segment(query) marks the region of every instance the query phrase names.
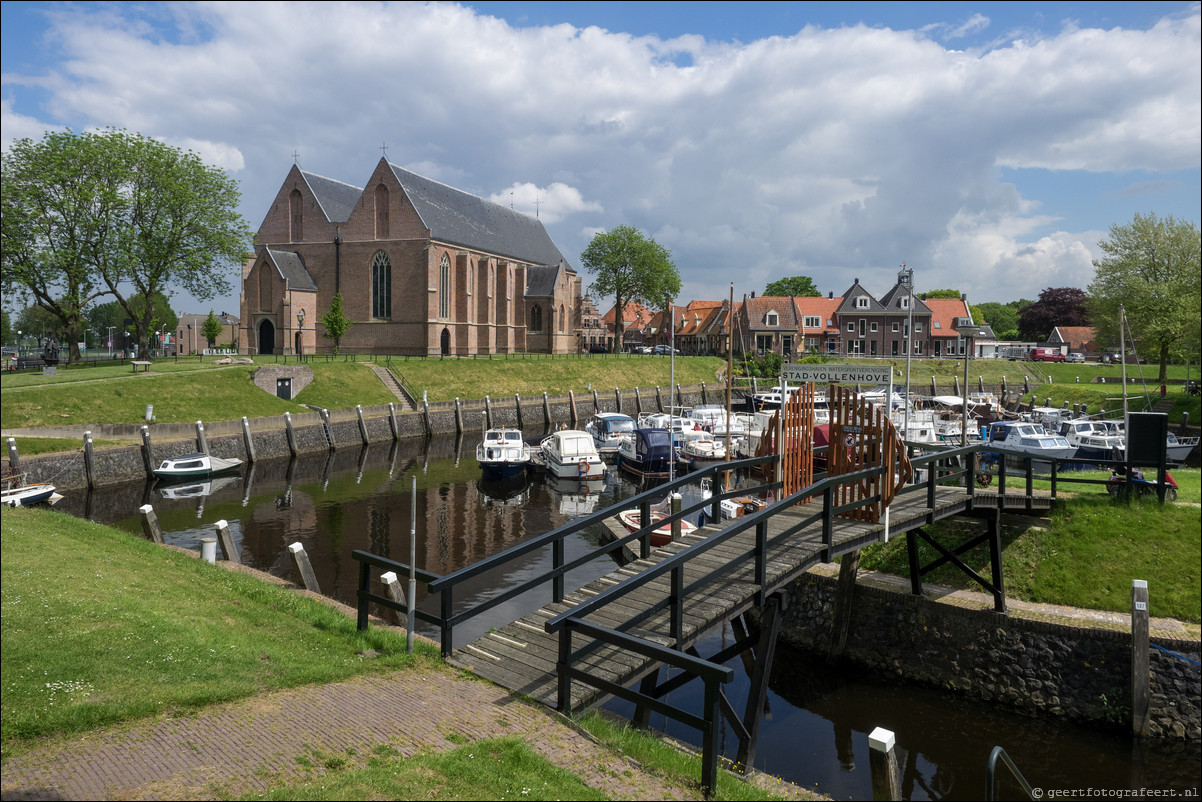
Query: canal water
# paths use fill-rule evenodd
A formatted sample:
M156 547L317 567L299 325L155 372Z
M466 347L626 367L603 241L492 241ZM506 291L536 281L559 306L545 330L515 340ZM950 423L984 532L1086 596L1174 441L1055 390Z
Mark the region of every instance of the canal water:
M287 545L303 543L324 594L353 606L359 569L351 553L358 548L407 564L414 521L418 567L444 575L644 489L611 469L604 481L553 483L538 477L497 484L483 483L474 455L478 437L413 440L246 466L241 473L200 483L159 487L140 482L106 487L99 493L67 493L57 508L141 535L139 506L152 504L168 543L198 550L219 519L227 521L246 565L296 580ZM1002 745L1031 783L1044 789L1125 789L1143 788L1198 792L1201 753L1197 747L1141 746L1119 733L1029 717L865 671L827 665L823 658L782 645L778 650L754 766L799 786L842 799L871 798L867 735L878 726L895 732L905 799L984 798L986 763L992 747ZM472 583L457 608L488 599L550 567L550 549ZM549 601L549 594L531 591L456 629L458 646ZM697 731L653 715L651 725L683 743L700 744ZM736 678L725 690L741 712L749 687L742 660L734 659ZM612 562L598 561L568 576L569 589L613 570ZM700 711L701 689L695 682L668 697L673 704ZM568 559L600 543L601 533L585 531L566 544ZM727 628L698 646L702 655L717 651L735 637ZM724 755L735 758L739 741L725 724L720 735ZM629 704L615 699L606 709L629 718L633 711ZM419 583L418 607L436 613L436 598L426 598ZM1002 782L1000 798L1015 797L1017 786ZM437 640L437 631L419 630Z

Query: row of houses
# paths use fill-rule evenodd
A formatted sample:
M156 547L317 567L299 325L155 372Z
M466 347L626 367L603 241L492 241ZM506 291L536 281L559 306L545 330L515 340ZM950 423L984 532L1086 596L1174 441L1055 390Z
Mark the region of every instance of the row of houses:
M623 317L623 347L673 344L684 355L726 355L732 337L734 353L778 354L786 360L809 354L879 357L907 355L941 357L964 356L969 346L956 327L969 321L966 298L919 300L911 285L912 274L904 270L898 274L897 282L878 299L856 279L842 296L804 297L744 296L740 303L699 300L657 313L629 303ZM588 331L589 338L602 338L607 347L614 347L617 310L613 308L599 319L600 329ZM983 345L995 339L986 325L980 327L985 333L975 339Z

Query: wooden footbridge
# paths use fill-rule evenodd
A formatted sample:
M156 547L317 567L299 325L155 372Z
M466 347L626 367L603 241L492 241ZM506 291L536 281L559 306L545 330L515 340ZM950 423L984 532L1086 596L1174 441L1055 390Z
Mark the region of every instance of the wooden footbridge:
M832 442L848 444L847 454L830 453L831 476L771 455L720 465L687 475L622 502L619 508L602 509L444 577L415 569L414 574L439 601L439 614L414 609L414 617L439 627L446 660L563 712L575 713L617 696L636 704L635 723L644 725L653 711L700 729L702 735L703 785L711 790L716 782L718 718L723 715L740 741L738 762L752 765L779 626L791 583L813 565L844 555L832 641L842 648L860 548L898 536L907 536L913 591L921 594L923 573L951 561L993 594L996 611L1005 612L999 520L1002 512L1033 513L1050 508L1055 492L1034 491L1032 462L1008 474L1004 467L995 488L977 488L976 446L906 453L889 426L848 420L842 423L868 445L856 449L842 431L833 432ZM682 508L675 502L671 520L706 514L710 522L658 549L650 546L651 527L623 535L574 559L565 558L565 537L612 522L620 510L640 507L647 522L652 501L705 480L717 489L732 475L741 483ZM497 566L525 564L535 552L552 553L552 569L468 608L456 602L456 592ZM371 606L409 613L404 599L384 592L377 575L387 570L408 578L410 567L366 552L354 552L360 564L359 628L367 628ZM547 604L468 643L455 643L454 627L532 590L550 594ZM955 548L944 547L922 527L957 514L985 520L985 534ZM734 674L727 661L749 650L755 654L750 690L740 713L722 689ZM565 589L568 572L596 559L616 560L633 548L639 556L581 588ZM702 710L680 710L665 702L666 693L699 678L705 689ZM720 519L721 501L751 494L774 497L774 503L739 517ZM701 656L696 648L702 639L728 622L734 622L737 641L716 654ZM991 576L982 578L959 557L984 541L991 553ZM739 617L755 607L762 613L759 633L748 635ZM919 565L918 539L929 542L942 556L927 565ZM821 460L824 449L805 449Z

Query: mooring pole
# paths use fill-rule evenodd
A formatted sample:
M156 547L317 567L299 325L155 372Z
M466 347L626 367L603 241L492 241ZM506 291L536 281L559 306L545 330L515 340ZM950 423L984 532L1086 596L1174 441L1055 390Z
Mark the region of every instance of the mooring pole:
M412 653L414 645L415 612L416 598L416 510L417 504L416 475L411 478L411 520L408 595L409 601L408 605L407 634L407 653Z

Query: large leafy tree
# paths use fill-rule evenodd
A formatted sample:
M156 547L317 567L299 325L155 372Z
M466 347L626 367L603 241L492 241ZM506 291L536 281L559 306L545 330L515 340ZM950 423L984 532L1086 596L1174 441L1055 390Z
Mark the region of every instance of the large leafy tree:
M973 306L975 313L980 315L980 319L989 325L999 340L1018 340L1018 311L1012 305L995 302L984 302Z
M794 276L776 280L767 285L764 292L765 297L786 297L790 296L803 297L820 297L821 293L816 286L812 278L808 276Z
M1045 341L1057 326L1082 326L1089 325L1085 291L1072 287L1061 287L1042 290L1037 300L1020 310L1018 321L1018 331L1024 339L1036 341Z
M958 290L949 288L933 290L916 294L920 300L935 299L961 299L962 293Z
M1154 213L1143 215L1137 213L1130 224L1111 226L1108 238L1098 244L1105 256L1094 261L1095 276L1089 287L1089 310L1101 342L1118 344L1119 306L1123 306L1130 329L1139 345L1159 362L1159 382L1165 382L1169 358L1175 348L1197 350L1201 338L1202 294L1199 283L1202 242L1197 225L1172 217L1160 218Z
M250 239L250 231L237 212L239 195L236 183L221 170L204 164L196 154L179 150L154 139L116 129L94 133L50 132L39 142L19 139L4 160L4 284L32 293L36 302L62 318L69 335L74 335L88 301L100 295L112 295L133 322L139 350L145 352L151 332L168 322L156 313L155 297L180 288L203 300L229 291ZM78 357L72 336L72 360Z
M615 352L622 350L623 311L631 301L667 312L671 301L680 293L681 283L679 274L667 250L652 239L644 236L634 227L624 225L596 235L581 256L581 262L595 276L592 286L598 296L615 296Z

